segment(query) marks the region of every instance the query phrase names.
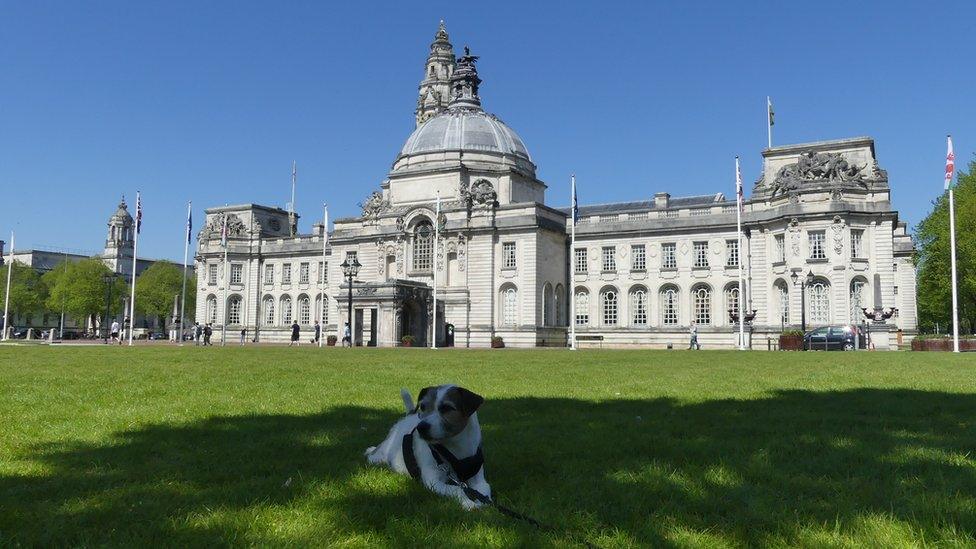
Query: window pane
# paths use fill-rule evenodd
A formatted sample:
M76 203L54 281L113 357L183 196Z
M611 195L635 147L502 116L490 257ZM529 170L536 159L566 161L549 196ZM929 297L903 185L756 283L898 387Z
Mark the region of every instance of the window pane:
M662 245L662 269L674 269L677 267L676 262L676 243L666 243Z
M614 291L610 290L603 293L603 325L616 325L617 323L618 314L617 293Z
M414 232L414 240L413 269L420 271L432 271L432 260L434 232L431 224L428 220L419 223Z
M587 292L579 292L576 294L575 311L575 321L577 325L586 325L589 323L588 294Z
M693 291L693 300L695 320L696 324L707 325L711 323L710 310L710 289L703 287L701 287Z
M577 248L575 251L575 265L574 272L579 274L583 274L587 273L588 268L587 263L587 248Z
M678 325L678 311L677 294L676 290L670 288L663 291L661 295L662 321L663 325Z

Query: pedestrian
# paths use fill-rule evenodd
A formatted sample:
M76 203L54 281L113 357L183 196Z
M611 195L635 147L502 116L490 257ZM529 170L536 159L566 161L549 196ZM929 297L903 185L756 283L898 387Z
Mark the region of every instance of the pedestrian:
M314 324L314 338L313 343L317 345L318 345L320 341L321 331L321 327L318 321L316 320Z
M693 323L690 328L690 341L689 350L700 350L700 345L698 342L698 337L697 326Z
M291 338L289 346L295 345L300 347L300 327L297 321L293 321L291 328Z
M125 317L120 327L119 332L118 344L122 345L128 331L132 329L132 326L130 326L130 321L128 317Z
M201 338L203 333L203 327L197 322L194 323L193 333L195 344L195 346L199 346L201 342Z
M241 346L245 345L247 331L246 327L242 329L240 333L240 344Z
M204 328L203 333L204 339L203 346L212 346L211 340L212 332L212 328L210 323L207 323Z
M344 325L344 335L342 341L342 345L351 347L352 345L350 329L350 325L347 321Z
M118 320L113 320L110 330L112 342L115 343L119 341L119 330L120 326Z

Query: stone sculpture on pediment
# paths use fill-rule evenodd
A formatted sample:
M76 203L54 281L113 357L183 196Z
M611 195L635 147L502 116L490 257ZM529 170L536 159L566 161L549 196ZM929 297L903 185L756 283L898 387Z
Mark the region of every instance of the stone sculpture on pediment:
M364 202L359 204L362 209L362 217L365 223L375 223L381 213L389 208L389 202L384 199L381 191L374 191Z
M227 233L228 237L240 237L247 236L247 227L237 214L231 213L227 214L219 213L210 218L210 220L201 230L198 234L198 239L201 241L211 239L220 239L223 231L224 223L226 217Z
M784 166L780 169L771 185L773 195L784 194L798 189L807 184L835 184L844 183L865 186L864 179L869 175L865 166L859 166L851 165L841 153L831 152L820 152L806 151L799 155L796 162ZM874 172L872 167L872 176Z

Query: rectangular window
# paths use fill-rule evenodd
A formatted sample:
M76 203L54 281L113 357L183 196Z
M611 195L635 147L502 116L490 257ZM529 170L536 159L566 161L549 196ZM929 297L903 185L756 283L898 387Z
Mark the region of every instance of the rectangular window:
M588 271L587 252L587 248L575 248L575 259L574 272L577 274L586 274Z
M662 246L662 269L672 270L677 268L676 253L676 243L664 243Z
M231 281L230 279L231 284L242 284L243 274L243 264L232 264L230 274Z
M515 242L507 242L503 244L503 268L508 269L514 269L517 267L516 244Z
M708 257L708 242L694 242L694 268L709 268Z
M738 267L740 262L739 253L739 245L738 240L727 240L726 243L727 258L726 266L731 267Z
M208 285L217 285L218 269L218 265L214 264L210 264L208 267Z
M284 264L282 267L282 284L291 284L291 274L292 268L291 264Z
M865 257L863 254L863 230L851 229L851 258L861 258Z
M774 236L775 248L775 253L774 257L776 262L785 262L785 235L779 234Z
M615 246L606 246L602 248L602 270L605 272L616 272L615 251Z
M264 284L274 284L274 264L266 264L264 272Z
M317 278L318 284L324 284L327 280L327 276L328 262L323 262L319 261L318 264L318 273Z
M827 258L825 243L825 231L811 231L808 235L809 239L810 259L818 260Z
M631 257L632 261L631 266L631 270L638 271L646 271L646 249L644 244L636 244L631 246Z
M308 284L310 280L310 265L307 261L300 264L299 277L299 283L304 284Z

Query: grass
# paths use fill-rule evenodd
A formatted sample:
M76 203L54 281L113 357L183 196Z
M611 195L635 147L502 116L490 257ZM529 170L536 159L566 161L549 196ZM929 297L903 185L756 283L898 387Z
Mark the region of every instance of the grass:
M379 349L0 347L0 545L167 546L279 545L406 546L567 546L586 539L605 547L646 546L717 547L754 546L973 546L976 536L976 356L933 353L742 353L718 351L444 351ZM484 429L488 479L502 502L554 527L543 533L488 510L464 512L453 502L433 496L407 478L363 465L362 449L381 440L400 413L399 387L419 388L448 381L459 382L488 398L479 414Z

